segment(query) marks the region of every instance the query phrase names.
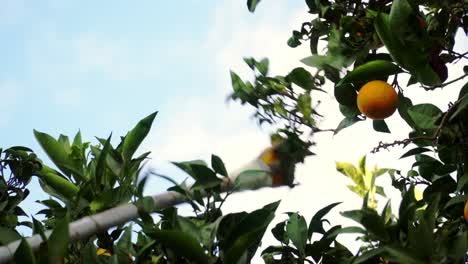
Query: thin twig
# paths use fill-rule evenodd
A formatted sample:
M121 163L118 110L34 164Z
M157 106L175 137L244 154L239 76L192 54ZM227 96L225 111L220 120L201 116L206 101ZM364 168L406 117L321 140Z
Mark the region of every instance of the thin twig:
M448 85L463 79L468 76L468 74L465 74L455 79L448 82L443 83L443 84L432 86L422 86L424 89L428 91L437 89L438 88L442 88Z
M387 149L394 146L399 145L403 145L403 147L405 147L416 140L429 140L433 141L433 145L436 145L436 141L442 131L443 128L448 118L454 110L460 103L462 101L467 97L468 97L468 93L467 93L459 99L452 104L443 116L441 121L436 130L433 134L432 136L421 136L399 140L395 140L394 142L390 143L383 143L381 140L378 145L378 146L374 148L371 152L371 153L375 153L381 150L382 149Z

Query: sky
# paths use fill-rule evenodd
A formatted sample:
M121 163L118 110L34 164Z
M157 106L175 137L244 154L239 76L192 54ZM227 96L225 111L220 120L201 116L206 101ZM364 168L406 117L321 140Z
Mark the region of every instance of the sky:
M222 0L210 1L194 0L174 1L80 1L54 0L35 1L15 0L0 0L0 32L4 40L0 44L0 55L4 62L0 66L0 128L2 132L0 144L4 148L16 145L28 146L38 153L39 157L48 160L33 137L33 128L58 137L60 133L72 136L80 129L84 139L94 142L94 136L123 135L142 118L155 111L159 111L150 133L139 151L152 151L151 160L148 165L156 171L182 180L185 176L168 162L208 158L213 153L219 155L225 162L228 170L234 170L254 158L268 145L271 128L258 126L252 118L253 109L225 100L231 91L229 70L233 70L243 77L251 78L250 70L243 62L242 57L270 58L271 75L286 74L295 67L303 66L299 60L309 55L307 44L293 50L285 44L292 30L299 28L302 22L312 19L303 1L270 0L260 4L255 14L248 13L244 0ZM317 210L330 203L344 201L328 216L333 224L353 224L339 215L340 211L355 209L361 207L361 199L347 190L346 185L352 183L335 171L335 161L357 162L360 156L368 155L368 166L390 167L407 171L411 167L412 158L398 159L407 149L395 148L375 154L368 153L379 141L390 142L408 137L409 128L397 114L386 120L393 134L384 134L373 131L371 121L362 122L335 135L326 133L315 136L317 144L312 150L319 155L308 158L305 163L298 166L296 177L300 185L294 189L282 188L245 192L232 196L225 205L225 212L251 211L275 200L282 200L272 224L285 219L284 212L299 211L308 221ZM415 104L429 102L436 104L445 112L449 101L456 100L461 83L442 90L426 92L416 86L409 87L405 92ZM327 115L320 125L324 128L335 128L341 119L333 93L325 94L313 94L313 99L322 101L318 111ZM29 212L37 212L40 207L35 201L47 198L34 180L30 186L31 194L24 208ZM159 179L151 179L146 189L148 195L164 191L170 185ZM385 185L395 211L398 204L398 194L392 190L388 177L380 177L377 184ZM461 74L462 69L453 67L449 70L449 80ZM268 230L262 248L274 242ZM351 247L355 247L352 237L345 236L341 239ZM464 52L468 48L465 44L455 49ZM381 206L387 199L381 198ZM254 263L261 262L257 256Z

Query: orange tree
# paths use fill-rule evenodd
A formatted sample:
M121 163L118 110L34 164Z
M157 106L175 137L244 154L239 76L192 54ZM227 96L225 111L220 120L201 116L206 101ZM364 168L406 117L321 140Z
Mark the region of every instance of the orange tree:
M375 151L397 145L412 146L403 157L415 156L415 163L407 173L392 169L368 170L362 157L357 167L343 162L336 163L338 171L351 178L356 185L348 187L363 198L362 208L343 212L344 216L355 220L359 225L349 227L333 226L326 228L326 214L339 203L324 206L308 221L298 213L288 213L288 219L277 224L271 231L280 244L268 246L261 254L266 263L463 263L467 262L468 236L467 208L468 176L468 84L464 85L445 111L429 103L413 105L411 99L405 96L406 86L421 86L421 91L457 87L467 74L466 65L462 76L448 76L447 64L459 65L467 60L466 52L454 50L455 34L468 32L467 5L465 1L354 0L350 1L306 0L308 11L315 17L296 30L288 41L289 46L309 45L311 54L301 61L312 68L298 67L283 76L268 76L268 59L245 58L245 62L255 73L255 80L250 83L231 71L233 90L232 99L256 108L255 116L260 123L276 124L280 127L275 136L273 146L259 157L274 178L264 184L249 179L265 175L263 170L250 170L240 174L226 193L227 171L221 159L214 154L209 164L203 161L173 162L193 179L194 185L176 184L169 189L171 195L177 194L193 208L193 215L180 215L174 204L160 207L156 201L143 196L145 178L140 171L149 153L134 155L150 129L156 114L152 114L143 119L121 139L117 146L111 145L111 136L97 139L95 144L82 140L79 132L71 141L64 134L57 138L35 130L34 135L53 164L46 165L27 147L12 147L1 152L0 163L0 262L11 260L24 263L248 263L255 254L280 202L273 202L255 211L223 214L222 206L231 193L239 189L281 184L294 187L294 165L312 153L313 143L309 134L325 131L316 126L316 119L322 115L314 109L311 92L333 92L344 118L332 132L336 133L370 117L377 132L390 132L384 119L395 111L413 129L408 137L376 146ZM134 202L140 216L130 224L117 223L113 228L105 226L75 240L77 230L69 230L69 222L88 217L127 202ZM20 220L34 212L24 212L19 205L28 196L27 186L32 177L38 177L42 188L51 198L40 202L46 208L35 213L45 215L40 219ZM399 208L394 212L388 203L381 212L377 211L375 195L384 193L382 187L375 184L375 178L382 175L391 177L393 187L400 191L402 199ZM356 233L362 246L355 254L335 239L342 233ZM30 228L37 239L27 240L18 233L18 227ZM247 7L253 12L260 0L247 0ZM321 40L327 44L326 53L319 53L317 46ZM423 190L422 198L415 194L416 186ZM409 80L405 85L401 84L404 77ZM3 247L16 240L21 242ZM153 211L158 217L149 217ZM333 91L327 89L332 83ZM35 246L34 241L43 241Z
M358 170L349 164L336 168L359 184L353 190L365 197L362 209L343 212L343 215L356 221L361 226L326 231L320 228L322 239L314 242L310 240L314 227L308 226L308 232L294 232L292 227L307 230L304 219L296 215L272 230L282 246L268 248L262 253L267 263L298 262L311 261L327 263L435 263L465 263L468 259L468 225L464 218L464 206L468 196L468 85L460 82L468 75L467 52L454 50L456 33L467 36L468 30L467 1L413 1L409 0L353 1L305 0L309 13L315 15L311 21L304 22L299 30L294 30L288 42L289 46L309 45L311 54L301 61L312 68L297 67L285 76L267 76L267 60L257 61L248 57L245 61L255 72L255 82L244 82L236 73L231 73L234 90L232 98L255 107L258 121L284 125L283 130L299 135L322 131L314 125L314 118L320 116L311 106L311 92L333 92L344 117L333 133L371 117L375 131L390 133L384 119L397 110L400 116L412 129L407 138L377 145L373 152L397 145L412 146L403 157L415 156L415 161L407 175L395 170L387 170L395 187L401 192L402 200L397 212L393 214L388 203L382 212L377 212L370 203L375 192L374 180L384 171L370 173L370 188L356 188L363 185L358 172L365 171L361 163ZM411 99L405 96L405 90L410 86L423 92L438 89L460 89L458 98L453 98L445 112L429 102L413 106ZM362 240L361 250L354 257L335 241L333 249L329 246L338 233L357 232ZM463 73L448 80L448 63L463 68ZM415 186L424 189L422 200L415 197ZM324 54L319 52L317 47L320 40L327 43ZM246 2L250 11L254 11L260 1ZM333 91L327 91L327 83L333 85ZM311 224L318 220L312 219Z

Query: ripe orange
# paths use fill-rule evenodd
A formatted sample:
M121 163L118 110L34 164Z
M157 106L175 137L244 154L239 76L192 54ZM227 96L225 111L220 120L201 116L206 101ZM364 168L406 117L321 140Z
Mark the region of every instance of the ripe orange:
M468 199L465 203L464 212L464 217L468 224Z
M376 120L384 119L392 115L395 111L397 107L397 103L398 99L397 94L391 85L383 81L378 80L374 80L367 83L361 88L358 94L357 99L357 104L360 112L369 118Z

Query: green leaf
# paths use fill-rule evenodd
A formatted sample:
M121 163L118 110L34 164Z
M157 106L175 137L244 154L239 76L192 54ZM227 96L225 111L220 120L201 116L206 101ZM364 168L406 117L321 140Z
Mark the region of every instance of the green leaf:
M450 249L450 252L453 257L454 263L462 263L466 258L466 250L468 247L468 232L464 231L459 234L454 240L453 245Z
M116 244L116 254L119 260L119 263L133 263L132 258L135 254L135 251L133 247L132 240L132 225L130 225L126 227L124 232Z
M402 118L404 120L405 120L408 125L412 128L416 127L415 126L414 121L413 121L408 113L408 109L413 106L413 105L410 99L404 96L403 93L398 93L398 103L397 108L398 106L398 112Z
M416 127L422 129L431 129L436 128L436 126L435 122L440 115L442 115L442 111L434 105L430 104L420 104L412 106L408 109L408 113L411 118L415 124Z
M242 91L245 84L242 80L235 72L231 71L230 71L232 86L235 94Z
M69 217L67 213L63 219L58 220L56 225L47 242L48 248L49 262L50 264L61 263L63 258L67 254L69 239L70 239L69 230Z
M375 131L386 133L390 133L390 131L385 121L383 120L373 120L373 127Z
M297 106L300 113L303 115L304 119L309 120L311 121L312 109L311 102L311 98L309 94L305 93L300 95L299 96L297 102Z
M153 121L157 114L157 112L154 112L137 123L137 124L132 130L128 132L124 139L122 149L122 154L125 159L130 160L138 148L149 132L151 128Z
M417 148L412 149L403 154L400 158L400 159L408 157L414 155L419 154L430 151L432 150L425 148L421 147L417 147Z
M451 206L455 204L461 203L465 203L468 199L468 194L464 194L466 195L459 195L452 198L447 202L444 208L445 209L446 209Z
M292 48L294 48L300 46L301 44L300 40L296 37L294 36L292 36L288 39L287 44L288 46Z
M346 117L341 121L337 127L334 132L334 136L335 135L340 131L343 129L348 127L359 121L363 121L357 117Z
M429 64L429 58L427 52L423 44L430 41L423 39L418 39L418 41L407 41L407 36L399 31L401 29L406 30L410 30L407 35L414 36L413 27L407 25L407 20L401 20L401 16L408 16L407 12L399 4L407 1L397 1L393 3L390 16L384 13L379 13L374 21L374 26L377 33L392 57L394 61L406 69L409 70L412 75L416 77L418 81L426 85L435 85L440 84L440 80L438 76L434 71ZM397 29L391 25L396 23L402 23L406 25Z
M14 229L1 226L0 227L0 241L1 245L5 245L11 242L21 239L21 235L15 230Z
M286 228L288 235L288 236L298 250L301 256L303 257L305 253L305 246L307 242L307 225L305 220L304 217L300 216L296 213L292 213L294 214L291 214L287 223Z
M178 229L183 232L197 239L199 242L200 243L202 242L200 229L199 228L196 224L189 219L181 216L177 216L177 220L176 221Z
M468 81L461 89L459 93L458 99L461 99L464 95L468 93Z
M466 109L468 108L468 96L464 96L458 103L458 104L455 111L450 116L449 121L451 121L465 110L464 114L465 113L467 113Z
M226 239L225 244L229 246L225 251L225 257L224 259L225 263L230 264L238 263L239 257L246 254L247 249L251 249L249 255L254 256L257 246L260 242L269 224L274 217L274 213L279 205L279 201L267 205L260 209L253 211L242 219L231 231Z
M377 249L372 249L367 251L352 260L354 261L350 262L353 264L365 263L369 263L368 261L379 255L380 255L384 252L384 248L375 248Z
M33 235L38 234L39 234L44 242L45 240L46 242L47 238L44 232L44 228L41 222L37 220L34 217L32 218L33 222Z
M337 101L342 105L350 106L353 107L357 107L357 94L355 89L353 85L349 84L343 84L341 85L336 85L334 88L334 95Z
M345 217L349 218L363 225L368 232L376 236L380 240L384 241L388 240L389 236L385 228L385 219L378 215L376 211L369 209L364 208L360 210L353 210L340 213Z
M271 231L274 237L280 242L286 244L289 242L289 239L287 235L287 232L285 232L285 228L286 222L284 221L277 224L276 225Z
M152 230L151 232L147 232L147 235L159 241L174 251L176 255L184 257L191 261L202 264L211 263L210 259L205 253L204 249L200 245L197 239L190 235L181 231L171 230Z
M403 72L398 66L391 62L386 60L373 60L359 66L345 76L341 80L337 85L338 86L348 83L355 82L360 82L365 83L369 81L387 77L391 75L397 74Z
M78 170L75 163L70 159L68 154L62 144L49 135L45 133L40 132L34 129L34 135L39 144L48 156L57 167L64 173L69 176L73 175L80 178L83 178L83 176Z
M357 120L356 122L361 120L357 117L358 116L361 114L357 106L357 102L353 105L347 106L349 105L344 105L340 103L339 108L340 112L344 115L343 116L352 120Z
M223 162L219 156L213 154L211 157L211 165L215 172L223 176L227 177L228 175L227 171Z
M468 172L464 172L466 173L459 179L456 190L459 191L463 190L468 184Z
M110 147L110 142L112 135L113 134L111 134L106 141L101 152L100 152L96 166L95 173L95 181L98 185L100 184L104 184L107 182L103 182L102 179L104 175L106 166L106 161L107 155L111 146Z
M247 6L249 11L253 13L255 10L257 5L259 4L260 0L247 0Z
M308 229L308 238L310 239L313 233L318 233L323 234L326 232L325 231L322 224L323 220L322 219L328 212L336 206L340 204L341 204L341 202L337 202L328 205L322 208L314 214L314 215L311 219Z
M196 181L192 187L192 189L196 190L197 189L202 189L214 187L220 184L221 183L221 179L216 176L216 173L209 168L203 165L192 164L191 166L192 172L193 170L193 175L196 180Z
M82 141L81 133L82 132L78 131L74 138L73 143L73 145L80 146L83 144Z
M319 69L323 69L327 66L330 66L338 70L341 70L342 66L343 66L344 62L343 58L339 57L335 57L330 55L312 55L312 56L302 59L301 62L308 66L315 67Z
M266 76L268 72L269 62L270 61L266 58L263 59L259 62L254 59L255 58L250 57L248 58L244 58L244 60L249 67L253 70L257 69L260 74L264 76Z
M289 81L308 91L312 90L313 89L318 89L315 85L314 79L310 72L301 67L300 67L293 69L286 77Z
M33 252L29 244L26 239L22 238L21 237L21 242L16 250L14 254L14 259L15 263L26 263L35 264L36 260Z
M136 201L135 204L138 208L138 211L140 215L145 214L149 214L153 212L154 212L155 206L153 198L150 196L145 196L147 197L143 197Z
M414 257L411 253L406 251L406 250L393 247L389 246L385 246L383 249L389 253L397 263L414 264L422 264L426 263L426 261L422 261Z
M362 234L366 234L366 230L365 230L361 227L354 226L350 227L346 227L338 229L328 235L329 238L334 238L341 234L357 234L355 233Z

